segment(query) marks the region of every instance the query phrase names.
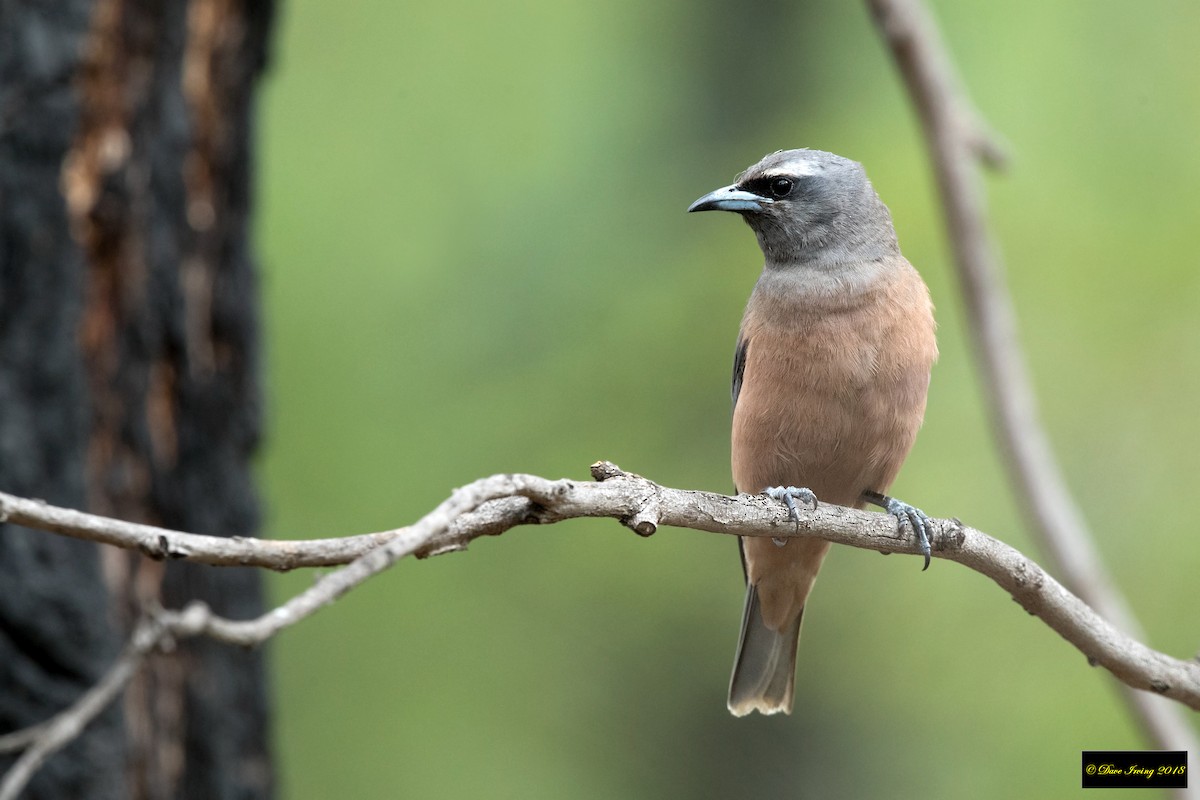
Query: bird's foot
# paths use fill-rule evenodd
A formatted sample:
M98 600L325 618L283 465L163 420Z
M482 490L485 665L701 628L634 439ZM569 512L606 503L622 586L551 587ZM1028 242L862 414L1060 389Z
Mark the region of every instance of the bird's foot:
M800 521L799 511L795 501L799 500L810 506L815 511L817 507L817 499L814 493L808 488L790 486L786 487L777 486L766 488L763 493L771 498L781 502L788 508L790 518L798 525ZM783 547L786 543L786 539L773 538L773 542L778 546Z
M891 497L875 492L868 491L864 493L864 499L873 504L878 506L897 518L898 525L902 526L906 520L916 536L919 549L924 558L923 570L928 569L931 559L931 546L929 536L929 532L931 525L930 518L921 510L909 504Z

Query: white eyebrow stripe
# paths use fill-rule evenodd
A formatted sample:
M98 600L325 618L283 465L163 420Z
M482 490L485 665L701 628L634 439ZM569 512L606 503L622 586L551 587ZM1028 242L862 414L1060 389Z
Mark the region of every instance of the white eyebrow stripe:
M817 166L810 162L805 160L797 160L771 169L765 172L762 177L766 178L785 177L801 177L815 175L819 170Z

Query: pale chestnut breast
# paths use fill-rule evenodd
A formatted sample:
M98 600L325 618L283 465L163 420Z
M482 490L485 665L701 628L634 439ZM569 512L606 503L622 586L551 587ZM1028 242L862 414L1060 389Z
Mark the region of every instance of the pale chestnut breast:
M734 412L732 444L733 472L738 491L755 492L772 485L808 486L825 502L857 506L863 490L886 491L912 445L923 416L931 366L937 355L931 304L925 284L909 264L897 256L871 275L869 286L846 284L841 291L807 291L799 281L794 291L757 287L748 306L740 335L747 348L741 389Z

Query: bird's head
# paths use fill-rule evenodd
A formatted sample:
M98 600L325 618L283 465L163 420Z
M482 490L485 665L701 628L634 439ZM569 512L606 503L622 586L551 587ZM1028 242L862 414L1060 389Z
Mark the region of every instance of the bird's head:
M860 164L834 154L816 150L798 149L773 152L743 172L732 184L709 193L696 200L687 211L723 210L740 213L756 234L769 266L783 267L792 264L819 264L829 266L852 261L875 260L898 250L889 212L876 194Z

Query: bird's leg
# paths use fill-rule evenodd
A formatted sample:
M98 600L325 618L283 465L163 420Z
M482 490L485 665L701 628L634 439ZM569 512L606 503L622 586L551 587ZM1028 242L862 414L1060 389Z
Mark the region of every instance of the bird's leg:
M786 487L776 486L766 488L763 493L775 500L783 502L788 509L790 518L798 525L800 521L796 500L801 500L815 511L817 507L817 499L814 493L808 488L790 486ZM773 542L780 547L786 545L786 539L772 538Z
M883 509L898 519L898 525L902 526L905 521L912 527L921 553L924 557L923 571L928 568L931 558L931 547L928 532L931 523L929 517L921 510L909 504L875 491L868 490L863 492L862 496L864 500Z

